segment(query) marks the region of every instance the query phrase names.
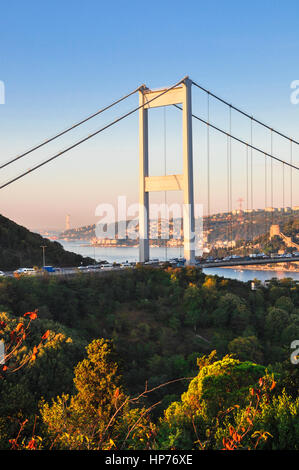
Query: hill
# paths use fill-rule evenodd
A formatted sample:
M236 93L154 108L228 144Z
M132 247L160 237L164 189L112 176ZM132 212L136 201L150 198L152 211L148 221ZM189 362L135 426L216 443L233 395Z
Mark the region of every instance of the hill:
M291 234L294 238L298 231L298 212L294 210L288 209L283 210L276 208L272 212L256 209L251 212L239 211L234 211L230 213L220 213L214 214L209 217L203 216L203 224L204 238L208 236L208 245L219 246L226 246L227 242L234 240L236 244L245 242L269 233L270 225L277 224L282 228L286 227L286 235ZM59 239L99 241L96 236L96 224L66 230L59 235ZM165 241L161 235L165 229L165 225L161 224L161 220L150 220L150 233L157 233L161 243ZM105 226L106 231L111 230L115 235L116 242L121 244L125 243L130 244L131 239L123 239L119 235L119 227L117 222L114 224L109 224ZM169 229L170 239L182 226L182 219L169 219ZM136 221L136 227L130 225L133 221L127 220L126 225L129 233L138 229L138 221ZM150 237L150 241L157 242L155 234L155 241ZM99 226L104 227L100 223Z
M24 227L17 224L4 216L0 215L0 270L13 270L21 267L42 266L42 245L46 246L46 261L48 265L65 266L76 266L82 264L90 264L94 261L90 258L85 258L80 255L66 251L59 242L53 242L37 234L33 233Z
M128 394L132 397L140 395L146 389L152 392L142 395L140 416L136 407L125 412L129 421L123 428L117 421L112 441L118 446L120 431L125 428L125 437L134 424L140 422L145 410L149 410L152 423L142 422L145 430L156 437L155 449L190 449L200 440L206 442L207 436L214 432L213 440L207 444L209 449L221 449L226 425L237 427L234 421L243 416L252 398L247 386L258 390L256 382L264 373L265 368L275 376L274 391L277 395L273 403L261 400L261 413L254 415L260 420L253 432L262 429L271 435L266 443L272 449L298 448L298 387L298 368L290 361L291 343L299 334L299 285L291 279L272 280L267 287L259 284L256 291L251 291L250 284L206 275L196 268L170 269L139 268L127 270L125 276L113 271L106 276L78 274L71 278L0 278L0 338L9 344L13 330L20 334L28 316L34 320L17 356L7 363L9 369L0 371L0 449L10 448L10 439L19 434L19 423L28 419L28 426L22 436L31 439L33 430L42 438L44 447L56 445L60 448L99 448L90 436L97 425L105 426L120 400ZM117 448L146 449L146 440L138 432L130 445L122 441ZM23 363L23 357L30 357L33 346L39 343L41 337L46 338L35 357L14 373L15 361ZM227 413L228 407L240 406L240 413ZM101 415L94 407L95 399L101 401ZM206 356L213 357L216 349L218 361L210 363ZM112 356L108 351L112 340L115 350ZM40 424L46 424L50 436ZM95 421L90 421L94 415L92 409L96 410ZM233 354L235 359L227 358L227 353ZM88 343L88 358L84 351ZM88 440L80 438L86 432ZM44 405L40 413L39 408L41 401ZM78 440L71 439L75 432ZM71 403L65 394L72 396ZM120 387L116 369L121 379Z

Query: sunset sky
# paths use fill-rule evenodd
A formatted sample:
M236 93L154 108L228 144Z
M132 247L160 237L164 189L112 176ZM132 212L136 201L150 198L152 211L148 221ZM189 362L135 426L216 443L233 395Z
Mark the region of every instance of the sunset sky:
M150 88L170 86L186 75L220 96L290 136L299 139L299 105L290 104L291 82L299 79L299 6L296 0L282 2L270 0L244 2L234 1L203 1L105 2L92 0L80 1L23 2L19 0L1 5L1 29L0 80L4 81L6 103L0 105L0 161L4 162L125 94L144 83ZM99 203L115 203L118 195L126 195L129 203L138 202L138 118L136 114L46 166L1 191L0 213L31 229L64 229L66 214L70 214L72 227L96 222L95 210ZM136 94L122 105L28 157L1 171L0 182L4 182L138 105L138 98ZM211 207L213 212L226 209L226 141L211 133ZM180 171L181 117L177 109L166 110L166 156L168 173ZM206 172L206 129L194 122L195 201L206 204L205 176ZM163 109L153 111L150 118L150 152L152 174L162 174L164 164ZM236 144L233 148L233 207L238 208L238 197L245 198L245 150ZM257 153L253 158L256 171L254 191L254 207L262 207L264 202L263 178L264 160ZM218 104L211 102L211 121L227 129L227 111ZM249 122L233 117L233 133L248 139ZM206 98L194 89L193 110L206 117ZM278 165L275 169L275 205L281 205L281 169ZM255 130L254 140L269 152L269 134ZM274 153L289 159L289 146L275 138ZM289 204L289 175L286 170L286 184L285 203ZM293 203L299 205L299 192L294 190ZM294 149L294 162L299 164L299 151ZM298 176L294 174L294 189L298 184ZM171 195L168 200L176 199L177 195Z

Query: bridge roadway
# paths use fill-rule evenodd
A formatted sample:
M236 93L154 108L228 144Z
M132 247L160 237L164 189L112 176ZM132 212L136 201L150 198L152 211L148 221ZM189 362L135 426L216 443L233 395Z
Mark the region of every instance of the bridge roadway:
M248 260L241 259L227 260L222 260L206 263L198 263L197 266L202 268L225 267L235 266L256 265L262 265L280 263L299 262L299 256L294 256L290 257L285 257L269 258L255 259L255 258Z
M299 256L294 257L286 257L257 259L253 259L249 260L241 259L230 260L205 263L196 263L196 267L202 268L225 267L238 266L253 265L262 265L279 263L294 262L299 262ZM104 274L113 271L124 272L128 269L134 269L134 266L128 268L119 266L115 266L107 269L97 269L90 267L83 269L78 269L77 267L61 268L55 272L48 272L38 271L33 274L29 275L27 273L26 277L47 275L50 276L72 276L78 274L80 271L82 274L93 273ZM2 273L4 277L14 277L14 272L12 271ZM153 267L158 267L158 265L153 264L149 265Z

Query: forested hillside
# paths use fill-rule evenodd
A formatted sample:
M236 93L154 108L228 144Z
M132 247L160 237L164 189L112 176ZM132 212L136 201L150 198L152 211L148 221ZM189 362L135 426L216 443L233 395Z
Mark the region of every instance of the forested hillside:
M0 279L0 333L8 342L22 331L25 312L33 312L29 332L0 381L0 448L11 448L9 440L17 436L21 420L29 419L21 434L27 443L35 421L35 432L41 438L38 445L45 449L55 444L59 448L111 448L110 437L116 448L201 448L220 448L229 444L229 427L248 426L247 417L253 424L237 446L254 446L251 434L262 429L272 435L259 440L261 446L268 448L298 448L299 436L298 416L299 408L298 396L299 380L298 367L290 362L291 342L299 337L299 286L290 279L281 281L273 280L268 287L259 286L252 292L249 284L205 275L195 268L161 270L148 268L138 268L124 273L109 273L105 276L79 274L71 279ZM99 439L117 407L123 403L117 418L103 441ZM48 330L48 333L36 351L32 349ZM135 422L136 432L125 438ZM246 415L249 404L253 407L250 415ZM130 401L141 393L141 400ZM96 427L99 434L93 434Z
M63 266L79 266L83 261L83 264L91 264L92 260L67 251L57 242L53 242L35 233L30 232L29 230L17 224L4 216L0 215L0 270L13 270L22 267L42 266L42 245L46 245L46 261L48 265Z

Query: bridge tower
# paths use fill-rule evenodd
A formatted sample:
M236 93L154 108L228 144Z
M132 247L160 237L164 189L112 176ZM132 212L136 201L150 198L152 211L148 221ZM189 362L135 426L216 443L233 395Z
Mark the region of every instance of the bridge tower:
M171 89L158 98L153 100L157 96L161 94L166 89L150 90L144 86L139 90L139 104L142 106L139 111L139 228L139 261L143 262L149 260L149 193L153 191L166 191L179 190L183 191L183 221L184 243L184 255L187 264L194 264L195 260L195 246L194 231L195 227L194 208L193 167L192 117L192 110L191 89L192 83L187 76L181 84ZM148 139L148 110L152 108L172 105L176 104L182 105L183 117L183 123L182 127L183 137L183 173L176 175L154 176L149 176Z

